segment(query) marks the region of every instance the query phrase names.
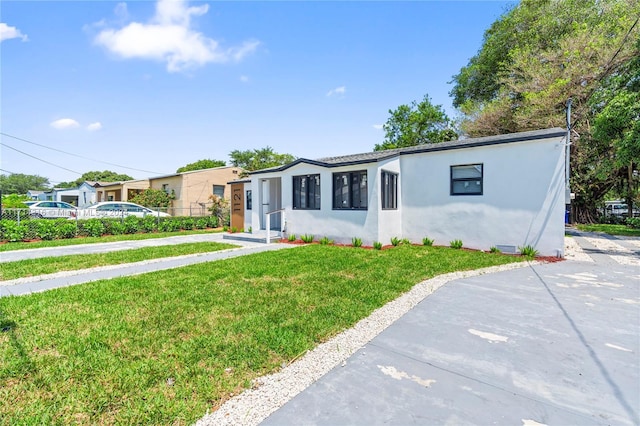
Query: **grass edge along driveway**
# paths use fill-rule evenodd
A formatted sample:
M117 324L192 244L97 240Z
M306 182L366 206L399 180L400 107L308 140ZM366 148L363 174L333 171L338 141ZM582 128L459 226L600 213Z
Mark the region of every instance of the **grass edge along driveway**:
M24 296L0 298L0 417L10 424L96 424L189 424L214 409L231 395L251 386L252 379L278 370L280 366L347 328L423 280L448 272L475 269L524 260L517 257L437 247L403 246L381 251L332 246L310 245L141 275L96 282Z

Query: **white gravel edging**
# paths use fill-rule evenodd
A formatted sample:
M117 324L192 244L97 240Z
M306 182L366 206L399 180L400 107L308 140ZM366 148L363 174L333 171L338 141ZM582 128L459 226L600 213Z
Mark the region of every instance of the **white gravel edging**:
M535 265L540 262L519 262L476 270L451 273L438 276L415 285L411 290L376 310L368 317L360 321L353 327L343 332L326 342L309 351L302 357L276 373L258 378L253 381L253 388L247 390L227 401L214 412L206 415L196 422L196 426L208 426L257 425L290 400L332 369L340 364L345 365L349 357L423 300L449 281Z

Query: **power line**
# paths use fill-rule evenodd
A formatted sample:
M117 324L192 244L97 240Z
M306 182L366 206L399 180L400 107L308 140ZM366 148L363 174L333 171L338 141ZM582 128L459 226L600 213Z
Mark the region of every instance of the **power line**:
M0 136L1 135L11 138L34 145L76 157L109 165L130 170L143 172L153 174L164 174L159 172L145 170L133 168L121 165L100 160L94 159L77 154L68 152L54 148L41 144L34 142L18 137L2 132L0 132Z
M82 173L63 167L42 159L26 153L10 146L9 146L2 142L0 142L0 145L15 151L32 158L45 163L64 170L80 175L82 175Z

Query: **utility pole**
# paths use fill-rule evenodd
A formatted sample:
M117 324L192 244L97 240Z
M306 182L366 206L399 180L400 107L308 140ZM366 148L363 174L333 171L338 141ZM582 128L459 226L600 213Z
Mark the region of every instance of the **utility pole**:
M567 213L566 223L572 223L571 212L571 200L570 177L570 158L571 136L571 110L572 100L570 97L567 102L566 115L566 123L567 131L565 147L565 208Z

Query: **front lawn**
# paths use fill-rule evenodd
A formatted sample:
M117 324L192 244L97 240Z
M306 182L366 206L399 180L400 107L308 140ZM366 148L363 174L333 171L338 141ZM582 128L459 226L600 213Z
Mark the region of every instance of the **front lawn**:
M101 253L40 258L0 263L0 281L39 275L49 274L57 272L83 269L109 265L113 265L130 263L153 259L217 251L238 247L230 244L213 242L202 242L198 243L190 243L148 247L143 248Z
M355 323L422 280L445 273L521 261L520 257L452 249L443 247L401 246L382 251L319 245L310 245L141 275L96 282L19 297L0 298L0 419L6 424L190 424L234 394L250 386L252 379L271 372Z
M578 224L574 225L581 231L594 232L600 232L612 235L633 236L640 236L640 228L632 228L628 226L624 225L606 224Z

